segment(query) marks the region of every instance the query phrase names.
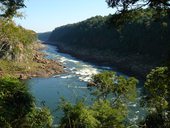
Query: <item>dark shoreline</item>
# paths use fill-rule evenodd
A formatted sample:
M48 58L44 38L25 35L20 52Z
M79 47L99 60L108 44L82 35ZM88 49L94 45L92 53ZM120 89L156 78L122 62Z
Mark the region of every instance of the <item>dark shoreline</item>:
M102 66L111 67L114 71L119 72L120 72L127 75L131 77L134 77L140 80L141 81L145 81L145 76L144 74L140 74L136 72L132 71L125 67L122 67L122 64L121 67L118 63L110 62L112 63L104 61L103 61L99 59L88 56L86 56L80 55L76 53L71 51L72 50L66 50L54 42L53 43L50 41L44 41L41 43L52 45L57 47L56 50L57 48L59 52L68 54L76 58L89 63L92 64L96 65L97 66Z

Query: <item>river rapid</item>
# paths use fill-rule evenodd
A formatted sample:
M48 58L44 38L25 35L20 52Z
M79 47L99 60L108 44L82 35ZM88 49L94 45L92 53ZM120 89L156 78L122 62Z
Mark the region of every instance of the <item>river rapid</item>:
M72 103L74 103L79 100L79 99L84 98L87 104L90 104L90 100L93 96L90 96L90 92L87 88L86 86L88 81L90 80L92 75L99 73L106 70L114 70L109 67L99 66L84 62L73 57L67 54L62 53L58 52L58 50L55 46L49 45L45 45L48 47L42 51L46 54L48 59L52 59L62 63L65 67L65 69L66 73L58 75L55 75L49 78L33 78L27 81L31 93L35 98L37 107L41 107L44 105L48 107L51 111L54 117L54 123L57 123L62 115L62 113L56 110L62 97L65 97L64 98ZM130 112L128 116L128 120L135 123L144 118L145 114L145 109L141 108L138 101L141 99L141 94L142 86L138 85L137 89L138 95L137 100L134 102L129 103ZM117 72L117 74L126 76L127 77L126 75L119 72Z

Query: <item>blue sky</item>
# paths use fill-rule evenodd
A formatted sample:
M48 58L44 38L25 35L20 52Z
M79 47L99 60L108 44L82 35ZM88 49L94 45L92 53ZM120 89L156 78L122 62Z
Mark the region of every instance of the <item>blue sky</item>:
M108 8L107 3L103 0L26 0L26 6L28 7L21 10L24 14L25 18L23 19L16 19L16 23L28 29L31 29L37 32L42 32L51 31L55 28L66 24L78 22L84 20L93 16L100 15L105 16L103 15L113 14L114 10L110 8Z

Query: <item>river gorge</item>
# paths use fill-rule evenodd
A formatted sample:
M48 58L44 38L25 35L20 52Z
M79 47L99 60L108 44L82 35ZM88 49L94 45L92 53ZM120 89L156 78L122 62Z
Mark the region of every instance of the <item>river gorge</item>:
M27 80L28 85L30 91L35 98L37 106L40 107L45 105L46 106L50 109L54 117L54 123L57 123L62 115L62 113L56 110L62 97L65 97L64 98L72 103L74 103L79 100L79 99L84 98L87 104L90 104L91 98L90 92L87 87L87 83L91 78L91 76L100 72L107 70L113 70L112 68L108 67L94 65L77 59L73 57L68 54L60 53L56 47L51 45L46 45L46 49L42 50L42 52L46 54L46 58L54 60L59 62L62 63L65 68L66 73L58 75L55 75L51 77L47 78L34 78ZM142 80L138 86L137 85L137 90L138 96L136 101L128 104L130 111L128 116L128 120L132 122L137 122L143 119L145 115L145 109L140 107L139 102L141 98L141 92L143 88L142 82ZM127 77L126 75L116 71L118 75L123 75Z

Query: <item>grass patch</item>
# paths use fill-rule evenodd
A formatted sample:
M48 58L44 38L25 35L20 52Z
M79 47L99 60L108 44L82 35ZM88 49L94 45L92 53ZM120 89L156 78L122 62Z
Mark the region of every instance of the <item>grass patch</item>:
M0 60L0 72L2 72L4 76L5 75L11 75L13 76L19 73L22 74L20 73L26 74L32 72L34 72L39 69L39 67L43 66L42 65L41 63L33 62L35 61L25 62L19 62L4 60Z

